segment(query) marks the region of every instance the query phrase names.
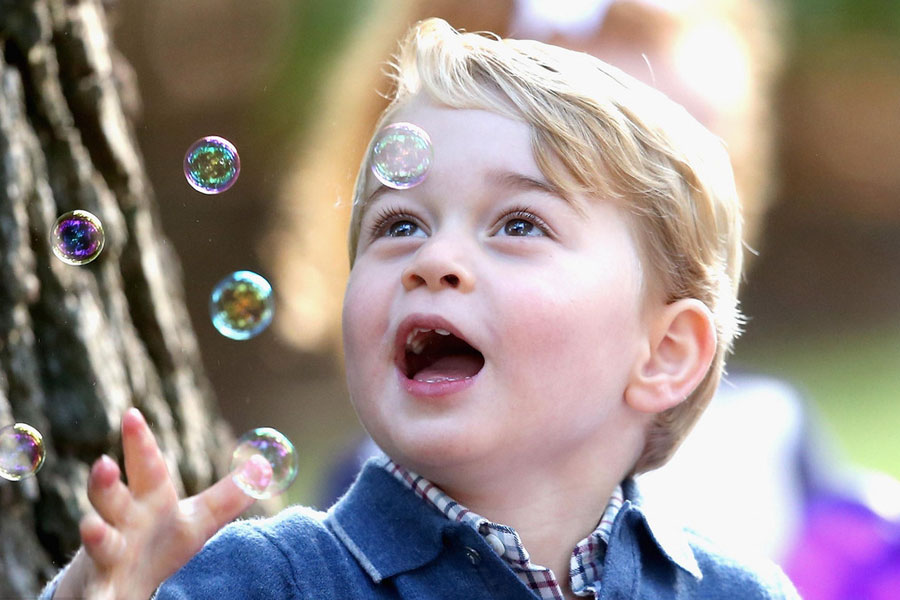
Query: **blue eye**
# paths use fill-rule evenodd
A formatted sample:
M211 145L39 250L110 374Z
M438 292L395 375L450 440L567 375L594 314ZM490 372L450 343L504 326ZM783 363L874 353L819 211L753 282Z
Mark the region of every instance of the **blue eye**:
M398 221L391 224L386 228L385 235L388 237L408 237L413 235L418 231L418 226L413 222L406 220Z
M539 217L528 209L517 209L505 215L505 221L502 225L501 229L502 235L512 237L534 237L551 236L550 229L546 223Z
M425 234L417 218L399 208L389 206L380 209L375 215L372 223L366 227L370 239L387 238L417 237Z
M523 219L518 218L508 221L504 226L504 231L507 235L514 236L526 236L530 235L534 229L534 224Z

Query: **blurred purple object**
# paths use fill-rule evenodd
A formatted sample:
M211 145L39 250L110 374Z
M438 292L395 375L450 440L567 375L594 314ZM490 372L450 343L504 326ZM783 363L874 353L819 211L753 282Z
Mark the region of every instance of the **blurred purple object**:
M810 501L806 510L807 514L792 550L783 562L783 568L805 600L897 600L900 596L900 522L883 517L858 500L824 495Z

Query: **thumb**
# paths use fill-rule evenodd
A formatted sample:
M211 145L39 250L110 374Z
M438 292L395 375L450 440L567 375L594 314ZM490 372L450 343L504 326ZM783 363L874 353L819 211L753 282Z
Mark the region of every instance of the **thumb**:
M262 457L257 455L252 457L232 472L225 476L209 488L198 494L182 501L181 509L186 518L193 522L196 532L202 537L201 544L210 538L220 529L254 504L256 499L248 494L265 489L272 477L272 466ZM241 481L241 486L237 485L236 480Z

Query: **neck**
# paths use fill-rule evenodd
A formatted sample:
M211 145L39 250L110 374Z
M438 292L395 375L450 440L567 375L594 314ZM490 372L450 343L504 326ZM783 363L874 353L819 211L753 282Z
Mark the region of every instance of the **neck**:
M523 468L508 468L502 473L494 473L489 476L472 478L470 473L453 479L467 482L466 486L455 485L451 480L433 481L455 500L470 510L494 522L506 525L515 529L534 563L551 569L564 592L570 595L569 584L570 557L577 543L589 535L596 527L616 486L620 483L627 471L625 467L605 470L599 467L587 467L584 460L546 460L547 468L541 468L532 462L525 462Z

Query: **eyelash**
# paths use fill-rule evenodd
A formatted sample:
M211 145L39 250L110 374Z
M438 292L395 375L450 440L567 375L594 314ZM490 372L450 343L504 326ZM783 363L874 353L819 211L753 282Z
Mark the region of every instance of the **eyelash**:
M512 220L519 219L525 220L530 222L534 225L546 236L552 236L552 230L548 224L540 217L534 213L530 207L527 206L515 207L512 211L505 214L502 220L501 228Z
M409 221L417 225L416 218L403 210L393 206L386 206L379 210L372 224L368 229L368 234L370 238L374 238L383 237L387 227L397 221Z
M409 221L419 226L415 217L399 208L392 206L387 206L378 210L373 222L367 229L370 238L383 237L387 228L396 221ZM522 206L514 208L503 215L499 229L504 227L510 221L520 219L530 222L538 228L544 235L551 236L553 231L545 221L534 213L530 207Z

